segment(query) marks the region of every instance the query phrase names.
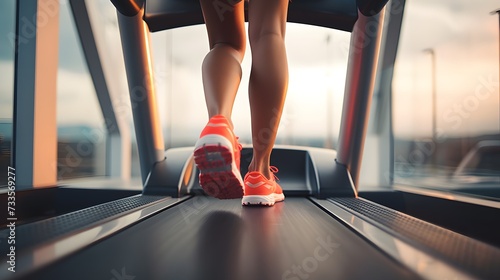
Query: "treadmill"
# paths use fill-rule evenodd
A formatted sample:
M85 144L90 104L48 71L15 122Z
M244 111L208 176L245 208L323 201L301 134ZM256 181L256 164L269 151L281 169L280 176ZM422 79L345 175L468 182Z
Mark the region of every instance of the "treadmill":
M198 0L111 0L117 9L141 166L142 191L81 189L62 187L16 191L18 218L14 232L9 226L9 218L2 212L4 224L0 233L1 262L0 275L3 279L273 279L500 279L500 217L497 205L478 205L456 197L447 197L428 191L403 188L361 192L357 189L369 113L378 67L394 64L400 30L388 34L396 34L387 48L393 50L379 63L383 30L401 26L402 12L395 13L405 1L369 0L293 0L289 7L288 21L326 27L351 32L351 41L338 150L289 146L275 146L271 162L280 168L280 183L287 199L273 207L242 207L240 199L218 200L205 195L198 183L198 173L192 157L193 147L165 150L156 107L149 47L149 32L204 23ZM88 13L85 1L69 0L75 16ZM246 161L251 159L252 148L246 146L242 151L242 174L246 173ZM8 241L13 231L15 236L14 259ZM83 42L87 60L92 54L92 46ZM7 205L8 193L1 193L2 205ZM13 258L16 272L8 271ZM85 28L80 21L77 28Z

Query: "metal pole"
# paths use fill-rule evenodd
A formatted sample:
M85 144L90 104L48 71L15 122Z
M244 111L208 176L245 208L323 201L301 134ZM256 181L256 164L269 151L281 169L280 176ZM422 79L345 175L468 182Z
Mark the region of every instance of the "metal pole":
M144 9L141 9L137 14L129 17L118 12L118 19L123 50L132 109L141 169L141 173L143 184L146 184L148 177L152 171L155 164L164 160L165 146L161 129L153 78L153 71L150 47L149 29L143 19Z
M431 57L431 68L432 82L431 80L432 86L432 139L435 143L436 138L437 122L437 117L436 119L437 113L437 104L436 106L437 98L436 76L436 59L435 52L433 48L429 48L424 50L425 53L429 53Z
M337 163L347 167L351 175L354 186L357 188L358 179L360 171L365 138L368 124L369 111L374 88L383 25L384 15L384 9L380 13L372 16L366 16L358 11L358 19L354 27L351 37L351 42L344 100L338 147Z
M493 15L498 14L499 22L499 90L500 88L500 9L499 9L495 11L492 11L491 14ZM500 101L499 103L499 119L500 117ZM500 99L500 89L499 91L499 101ZM499 128L500 130L500 127Z
M173 102L173 61L173 36L172 31L166 31L167 49L167 67L168 71L167 80L167 106L168 110L167 115L167 132L166 138L167 142L166 147L168 149L173 147L173 141L172 136L173 130L172 126L173 122L172 120L173 116L172 110L173 110L172 102Z
M326 126L327 124L326 131L327 135L326 139L325 148L333 149L333 132L334 134L333 123L334 114L333 105L334 105L333 98L333 92L330 86L327 86L326 110ZM330 69L331 55L330 45L331 37L329 33L326 38L326 45L327 51L326 55L327 69ZM331 70L327 70L327 79L331 79Z

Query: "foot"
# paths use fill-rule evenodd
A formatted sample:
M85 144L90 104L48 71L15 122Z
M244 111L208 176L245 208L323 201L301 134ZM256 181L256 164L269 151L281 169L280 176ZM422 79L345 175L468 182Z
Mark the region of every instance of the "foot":
M200 170L199 178L199 182L204 191L209 195L221 199L241 198L243 195L243 182L240 171L240 154L242 148L233 132L229 122L224 116L218 115L211 118L201 134L199 140L195 143L194 159L198 169Z
M272 179L267 179L262 173L255 171L250 172L245 176L244 181L244 195L242 199L242 205L262 205L273 206L277 202L283 201L285 197L282 190L280 186L276 181L277 177L273 175L279 170L273 166L269 169L273 174Z

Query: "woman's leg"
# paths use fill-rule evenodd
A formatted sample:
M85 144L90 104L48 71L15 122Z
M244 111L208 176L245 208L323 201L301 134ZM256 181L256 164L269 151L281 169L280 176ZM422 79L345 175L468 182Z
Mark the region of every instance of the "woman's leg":
M241 79L241 62L244 56L245 46L244 2L235 0L200 0L209 38L210 50L203 61L202 72L205 96L209 117L209 121L201 133L195 145L194 154L194 160L200 172L199 179L200 185L207 194L222 199L243 197L243 181L240 171L240 154L241 146L233 132L231 118L231 113L235 98Z
M268 178L273 179L270 170L270 156L275 140L286 96L288 81L288 66L284 40L288 5L288 0L249 0L249 37L252 54L252 64L249 88L249 95L251 111L253 146L253 158L249 166L249 171L258 171Z
M235 98L242 76L241 64L245 51L244 1L230 0L225 1L221 0L200 0L209 38L210 51L206 56L203 62L202 69L203 83L207 108L208 112L210 118L216 115L223 115L231 122L231 113Z

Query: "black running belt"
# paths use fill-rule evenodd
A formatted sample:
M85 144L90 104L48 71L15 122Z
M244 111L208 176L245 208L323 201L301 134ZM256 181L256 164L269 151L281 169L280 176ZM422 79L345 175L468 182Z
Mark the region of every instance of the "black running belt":
M242 207L239 200L220 200L204 197L195 197L135 225L105 240L56 263L35 272L36 279L229 279L380 279L417 279L417 276L382 253L337 221L321 210L306 198L287 198L284 203L278 203L273 207Z

